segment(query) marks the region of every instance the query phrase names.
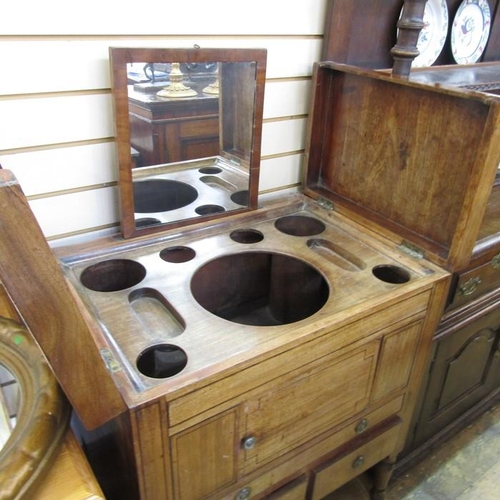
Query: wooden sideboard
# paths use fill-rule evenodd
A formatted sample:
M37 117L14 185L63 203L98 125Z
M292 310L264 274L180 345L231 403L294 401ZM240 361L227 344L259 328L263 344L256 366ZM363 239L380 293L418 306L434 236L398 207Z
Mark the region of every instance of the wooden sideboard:
M129 109L131 140L131 145L137 153L135 159L137 166L155 165L182 161L218 155L220 150L219 139L219 100L217 96L198 96L191 98L176 98L164 99L157 97L155 93L139 91L134 91L131 85L129 93Z
M430 448L447 439L500 397L500 370L498 359L500 336L498 313L500 306L500 271L497 263L500 255L500 188L498 177L489 183L470 187L473 196L483 190L488 191L488 202L478 210L484 213L483 222L474 237L476 243L469 253L467 261L459 266L447 267L454 272L448 304L434 338L432 354L407 442L398 464L401 470L428 453ZM402 1L373 1L368 7L363 1L331 0L328 9L322 58L369 68L391 69L393 62L390 52L396 43L396 24L401 13ZM412 69L409 80L450 86L468 91L498 94L499 68L494 64L490 67L486 63L500 60L500 17L498 0L489 0L491 15L491 29L488 44L478 64L460 67L456 65L451 52L450 33L452 21L462 0L446 0L449 14L449 32L444 48L432 68ZM457 136L457 145L452 155L458 163L469 146ZM405 127L405 116L400 117L400 126ZM462 202L457 198L458 208ZM478 155L486 153L479 150ZM453 189L451 182L448 189ZM422 147L426 144L423 138Z

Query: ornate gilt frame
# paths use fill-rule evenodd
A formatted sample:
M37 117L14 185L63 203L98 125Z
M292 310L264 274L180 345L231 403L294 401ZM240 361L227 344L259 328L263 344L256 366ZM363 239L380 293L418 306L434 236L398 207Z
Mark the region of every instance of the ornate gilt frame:
M0 362L15 376L20 388L20 401L17 421L10 437L0 452L0 481L1 487L0 500L15 500L26 498L50 464L66 431L70 413L70 407L40 349L29 332L20 324L13 320L0 317Z

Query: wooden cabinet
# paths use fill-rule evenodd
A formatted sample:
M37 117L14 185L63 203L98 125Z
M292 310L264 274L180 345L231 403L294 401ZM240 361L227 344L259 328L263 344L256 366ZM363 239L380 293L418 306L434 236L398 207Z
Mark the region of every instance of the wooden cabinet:
M131 140L131 146L136 152L135 161L137 166L155 165L182 161L219 155L219 97L203 97L172 99L160 99L153 93L129 90L129 112Z
M421 166L431 177L423 173L414 179L408 192L429 193L437 179L442 178L446 184L435 198L442 208L434 207L425 202L415 206L414 211L434 225L442 236L448 232L441 224L445 212L448 223L459 211L469 214L469 220L476 226L466 237L471 243L468 249L462 248L462 258L453 262L448 258L440 264L454 273L446 310L434 337L433 357L405 449L400 458L402 468L428 452L428 448L448 438L499 396L500 388L497 365L498 321L500 274L498 262L500 253L500 184L494 164L499 162L497 152L490 170L489 179L467 185L456 183L458 170L461 180L473 175L474 163L483 170L498 140L495 131L486 142L481 142L498 124L497 117L479 126L477 139L470 141L471 125L478 117L462 121L455 116L482 94L495 100L499 93L500 57L500 10L498 0L488 0L491 14L490 36L484 52L477 64L462 66L456 65L451 50L451 31L453 19L463 0L446 0L449 15L448 34L442 52L431 68L412 68L408 81L401 84L410 87L413 82L428 86L419 91L432 93L439 86L463 92L463 98L447 107L446 102L449 96L442 94L426 119L423 107L418 110L418 117L429 124L441 122L443 133L434 135L436 142L442 141L441 153L434 151L429 135L420 135L414 144L434 160L431 166L423 156ZM397 38L396 26L401 13L402 1L376 0L367 7L363 1L329 0L322 59L390 72L394 63L391 53ZM395 120L401 145L408 146L407 139L417 124L413 120L417 113L403 111ZM408 202L401 200L394 209L396 224L405 223L407 215L404 208ZM452 238L464 228L472 225L459 223L447 234ZM382 112L379 122L386 122L391 118ZM471 145L474 150L471 163L467 159ZM396 154L387 164L392 165L399 161ZM377 186L375 197L385 191ZM444 171L439 170L446 163L452 166ZM421 227L416 230L420 235L426 231ZM411 155L411 150L405 149L407 155ZM393 186L392 181L383 185ZM387 96L393 97L388 89Z
M389 457L394 457L403 442L415 388L414 377L425 359L421 347L425 333L425 312L432 295L421 293L389 308L385 313L389 326L369 317L349 326L346 333L351 341L337 345L334 338L342 332L335 329L306 346L291 349L267 361L168 402L159 401L146 411L138 410L133 422L149 422L136 431L136 459L142 466L142 473L138 478L141 485L141 498L162 498L154 488L171 481L172 498L179 500L253 498L306 498L306 490L313 492L307 498L321 498L360 473ZM165 460L165 450L169 450L170 458Z

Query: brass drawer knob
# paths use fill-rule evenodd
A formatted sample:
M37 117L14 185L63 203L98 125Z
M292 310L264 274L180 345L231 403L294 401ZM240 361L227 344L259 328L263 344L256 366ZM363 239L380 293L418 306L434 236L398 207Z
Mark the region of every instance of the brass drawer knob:
M365 460L364 456L360 455L354 460L352 464L352 468L356 469L360 467L364 464Z
M500 270L500 253L492 257L491 264L494 270Z
M358 434L362 433L363 432L367 429L369 424L367 419L361 419L357 424L355 428L355 432Z
M474 293L479 285L482 283L481 279L478 277L473 277L475 278L471 278L461 285L458 290L458 293L463 296L468 296Z
M251 497L251 488L249 487L244 487L236 494L235 499L236 500L245 500Z
M256 437L252 436L251 436L244 438L242 442L242 445L245 450L249 450L253 449L256 445L257 444L257 440Z

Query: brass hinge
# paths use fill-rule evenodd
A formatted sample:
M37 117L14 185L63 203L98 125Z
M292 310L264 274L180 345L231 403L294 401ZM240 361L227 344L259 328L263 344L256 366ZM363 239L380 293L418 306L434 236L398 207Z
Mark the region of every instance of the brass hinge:
M329 211L333 211L334 209L334 203L329 200L323 197L318 197L317 200L316 199L318 205L325 209Z
M108 370L112 373L114 373L121 370L121 367L119 363L116 359L112 352L108 349L104 348L100 350L101 357L102 357Z
M424 251L415 245L406 241L402 241L398 248L405 253L415 258L420 260L424 258Z

